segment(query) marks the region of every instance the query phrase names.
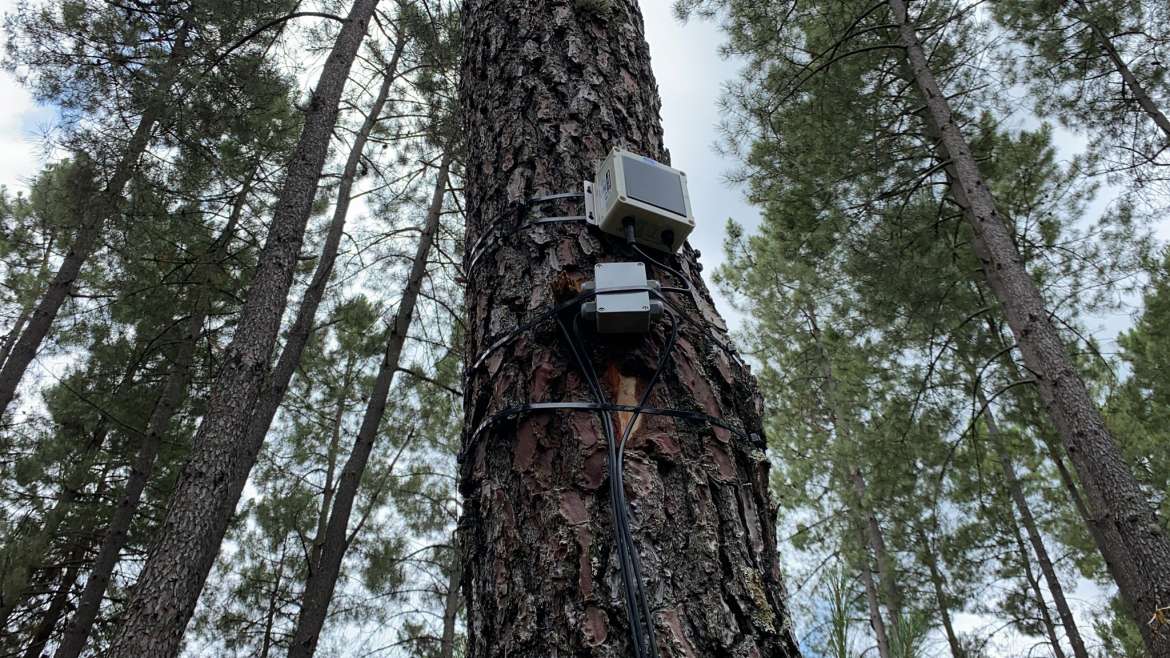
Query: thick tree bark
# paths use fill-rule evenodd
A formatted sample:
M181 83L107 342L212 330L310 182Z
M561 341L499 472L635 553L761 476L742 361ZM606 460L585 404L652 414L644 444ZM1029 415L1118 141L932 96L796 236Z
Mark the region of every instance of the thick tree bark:
M1010 520L1014 541L1017 547L1017 553L1028 587L1032 591L1040 618L1053 653L1054 658L1065 658L1065 654L1060 644L1055 623L1051 616L1039 582L1034 573L1028 551L1018 525L1013 514Z
M981 387L977 392L977 397L983 410L984 418L991 441L999 459L1004 476L1004 483L1015 506L1026 535L1035 555L1042 575L1052 596L1059 618L1076 658L1088 658L1088 652L1081 637L1054 566L1016 472L1009 452L1000 433L997 420Z
M268 235L233 338L227 349L188 462L182 470L157 542L151 550L108 653L111 658L171 657L177 654L185 630L259 449L248 440L249 424L268 375L270 361L323 165L328 151L342 91L378 0L356 0L326 61L308 107L302 134L291 158L273 216Z
M1029 371L1033 373L1041 397L1084 486L1092 514L1112 527L1102 538L1119 540L1123 544L1102 552L1129 575L1119 580L1118 587L1132 589L1128 596L1153 658L1170 658L1170 628L1152 628L1147 624L1170 597L1170 546L1153 509L1138 484L1072 362L1036 284L1026 270L1007 227L995 208L995 201L937 83L915 29L908 19L905 0L888 0L915 84L925 101L927 121L938 140L941 153L949 163L950 188L974 232L973 247L982 264L989 286L1001 304Z
M1148 92L1130 68L1114 45L1112 40L1088 15L1088 9L1082 0L1076 0L1076 5L1080 7L1081 11L1073 14L1074 20L1082 23L1090 28L1097 42L1120 75L1125 85L1133 95L1139 106L1153 121L1166 138L1170 141L1170 120L1153 101Z
M578 223L526 230L506 239L467 273L467 363L461 481L466 521L463 592L467 605L470 656L634 656L626 607L621 593L606 477L607 442L595 413L535 413L496 423L491 417L509 406L530 401L584 401L592 396L552 320L516 336L478 364L483 350L535 315L577 294L597 261L638 260L620 240L601 235ZM746 436L762 434L760 398L748 370L731 348L698 272L696 253L687 246L675 261L695 294L671 296L682 317L677 345L649 405L696 410L743 428L746 434L649 415L640 416L624 456L634 548L640 559L654 631L664 656L798 656L791 632L777 550L764 442ZM639 9L633 0L588 3L569 0L465 0L462 19L464 43L460 96L468 155L465 179L468 244L517 220L516 204L536 195L578 191L610 148L618 145L665 162L657 94ZM663 321L647 336L592 338L610 402L634 405L648 383L669 330Z
M79 214L78 229L61 263L0 369L0 417L4 414L15 397L18 385L47 335L61 307L70 293L82 267L97 248L104 224L119 211L123 202L123 190L136 171L140 158L146 150L155 127L166 111L165 102L156 99L148 103L107 184L92 202L74 198L73 203ZM157 93L159 97L165 96L171 87L189 50L188 44L189 24L184 20L176 34L171 54L158 82ZM82 193L91 181L77 181L75 193ZM89 176L87 168L83 168L73 176Z
M916 528L917 537L922 550L923 560L928 568L931 582L936 601L936 605L945 633L951 653L953 658L966 658L966 653L954 628L950 610L950 597L946 591L946 583L938 562L937 552L925 532L920 528Z
M449 149L443 154L425 223L387 342L386 349L370 394L364 416L349 457L342 470L328 523L321 546L320 558L307 579L297 624L289 652L289 658L310 658L315 652L340 572L343 559L349 545L348 528L354 502L384 415L392 382L398 366L428 263L428 259L441 216L452 154Z
M195 298L162 390L149 419L126 483L78 601L76 610L66 629L53 658L76 658L83 651L122 550L128 540L131 525L137 514L145 488L151 477L160 448L174 417L187 395L195 354L211 304L211 291L208 287L210 271L218 266L226 254L243 213L251 188L255 170L236 197L228 221L206 256L206 262L196 267L191 280L196 287Z

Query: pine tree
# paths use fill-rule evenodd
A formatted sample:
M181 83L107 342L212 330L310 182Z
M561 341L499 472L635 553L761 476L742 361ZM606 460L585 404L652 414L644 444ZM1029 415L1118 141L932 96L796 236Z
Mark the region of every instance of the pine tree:
M162 531L141 574L110 651L111 656L169 656L177 654L181 639L258 450L247 442L247 427L264 383L299 250L338 111L338 103L350 69L376 7L376 0L358 0L352 7L321 74L305 117L305 127L291 158L271 222L271 228L241 312L240 323L224 357L224 369L219 374L189 460L180 479Z
M642 613L622 604L609 496L604 491L607 458L620 465L593 413L525 414L513 422L492 417L506 407L531 401L578 401L602 394L619 404L638 404L640 395L657 408L694 410L722 419L743 433L646 414L620 420L637 425L624 459L636 554L651 616L641 631L662 653L796 656L777 556L765 457L762 449L759 401L749 374L732 349L698 274L697 254L687 247L675 261L682 279L659 267L658 277L695 293L669 296L679 315L677 344L670 348L666 321L641 340L607 341L589 335L581 362L598 360L603 385L585 386L589 374L574 367L571 352L581 347L558 336L554 319L527 330L523 323L577 294L597 261L637 259L620 242L572 225L517 232L477 260L466 276L468 372L464 388L466 433L461 478L466 520L464 579L471 656L544 655L589 651L606 656L647 655L629 639L643 625ZM659 103L637 6L628 0L601 2L468 2L463 12L462 123L468 149L465 180L469 245L522 218L519 210L531 196L577 191L610 147L622 145L660 161L667 161L658 114ZM667 348L673 351L656 388L648 390L657 362ZM492 352L488 347L503 338L507 345Z

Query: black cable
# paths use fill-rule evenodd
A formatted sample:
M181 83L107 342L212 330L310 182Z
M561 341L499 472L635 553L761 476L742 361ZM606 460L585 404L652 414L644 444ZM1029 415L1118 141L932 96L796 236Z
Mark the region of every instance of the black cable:
M658 656L653 627L653 620L646 602L644 587L640 573L640 564L629 524L629 508L624 495L624 481L619 446L613 430L613 420L610 412L604 411L603 418L607 441L607 468L609 477L611 505L615 529L615 544L626 592L626 607L631 620L631 633L635 648L635 653L638 658L645 656L646 643L641 624L644 617L650 636L649 640L650 656L654 658ZM574 350L580 368L593 389L599 403L605 404L606 400L596 372L586 350L584 359ZM580 314L574 318L572 340L579 341L584 348L584 342L579 332Z
M613 515L615 532L615 550L619 564L619 571L623 586L627 617L635 649L636 658L644 657L641 623L636 611L638 599L637 590L640 584L633 581L634 572L625 535L622 531L622 509L616 494L619 483L615 477L616 453L616 443L611 417L609 411L601 411L599 415L601 419L606 438L607 452L607 464L611 510ZM584 345L577 331L578 314L574 319L573 332L569 332L561 318L557 316L557 323L570 346L573 356L599 406L605 404L604 394L595 370L584 349ZM577 349L580 342L582 349Z

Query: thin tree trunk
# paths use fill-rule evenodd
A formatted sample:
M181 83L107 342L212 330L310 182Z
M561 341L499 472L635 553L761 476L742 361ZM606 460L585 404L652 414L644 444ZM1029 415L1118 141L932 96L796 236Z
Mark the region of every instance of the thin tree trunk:
M379 93L366 113L366 117L356 136L348 157L339 186L337 203L312 277L300 301L286 341L267 384L260 397L246 431L248 450L258 452L279 408L311 335L316 315L332 273L346 222L351 193L365 145L386 103L391 86L397 74L397 69L405 42L401 37L402 43L396 45L394 54L387 66Z
M82 561L85 552L83 544L78 544L71 553L69 565L64 572L63 577L51 600L48 609L34 631L29 645L25 651L24 658L40 658L42 650L51 638L52 634L65 611L69 601L69 593L76 583Z
M890 658L891 654L889 638L881 610L878 589L870 562L868 539L866 532L862 526L859 530L862 546L866 548L864 562L861 569L861 576L865 589L870 625L874 633L880 658Z
M597 262L637 260L621 240L603 236L581 223L529 229L506 237L466 275L466 327L465 428L460 475L466 528L463 572L471 657L588 655L606 657L635 656L614 546L613 507L606 482L607 442L595 412L527 413L507 422L492 417L509 406L530 401L582 401L593 397L554 321L520 333L480 360L485 350L551 305L574 296ZM698 272L696 252L686 246L678 256L665 256L687 281L661 271L658 276L692 288L694 295L667 295L683 319L673 356L648 402L654 407L696 409L747 430L743 435L659 416L640 416L624 456L634 554L639 558L656 644L671 655L792 657L800 654L791 633L775 539L775 512L768 489L768 462L763 450L760 398L748 370L727 343L723 327ZM467 0L463 6L463 51L460 98L467 157L465 184L468 244L519 221L516 205L536 195L579 191L610 148L619 145L666 163L657 94L639 9L633 0L586 3L569 0ZM648 383L669 330L663 321L647 336L612 339L590 335L605 380L600 386L613 403L634 404Z
M1170 140L1170 120L1154 102L1149 94L1117 50L1109 36L1103 32L1096 22L1091 20L1088 15L1088 9L1082 0L1076 0L1076 4L1081 8L1081 15L1073 15L1074 19L1088 26L1105 54L1121 76L1125 85L1133 95L1139 106L1154 122L1167 139Z
M1076 624L1062 587L1015 470L1012 460L999 429L995 415L981 388L975 392L982 409L988 433L998 455L1006 487L1019 515L1019 521L1023 526L1025 533L1037 559L1041 573L1053 598L1056 609L1076 658L1085 658L1089 656Z
M966 658L966 654L954 628L950 612L950 598L946 591L945 579L939 567L936 552L925 532L920 528L915 528L918 540L923 550L923 561L927 564L936 601L936 606L940 616L951 653L953 658Z
M453 549L456 554L450 566L448 588L445 599L443 618L443 629L441 640L439 658L453 658L454 654L457 622L459 610L462 606L462 599L460 592L462 569L462 560L459 554L457 533L453 538Z
M903 615L900 590L897 584L893 563L884 540L884 534L875 514L867 509L864 514L865 520L865 536L870 547L874 552L877 564L879 581L886 599L886 604L894 626L899 625ZM865 480L860 470L855 468L850 477L859 502L864 505L867 489Z
M0 626L4 626L17 607L35 593L35 587L29 583L38 564L32 561L49 548L51 542L59 536L59 527L72 509L81 490L89 480L92 468L109 434L109 417L103 414L100 418L76 463L71 467L59 494L54 502L53 506L32 531L31 535L19 539L19 543L11 542L5 546L6 551L17 550L27 557L5 555L4 566L9 570L0 581ZM145 357L141 350L136 350L136 356L127 366L114 390L115 398L132 384Z
M277 605L281 587L286 556L286 547L282 542L280 558L276 570L276 577L268 601L268 609L266 614L260 658L268 658L273 642L272 638Z
M0 369L0 417L4 414L15 397L18 385L47 335L62 305L70 293L82 267L97 248L104 224L121 209L123 190L137 169L138 162L148 146L153 130L166 110L166 104L155 99L147 105L107 185L92 203L83 199L72 199L80 220L78 229L59 267ZM187 43L189 24L183 20L157 89L158 95L165 95L170 89L189 50ZM79 181L71 194L82 194L89 187L90 181ZM75 178L89 177L92 173L85 166L71 175Z
M353 62L377 4L377 0L356 0L326 61L306 112L303 131L287 168L266 241L233 338L226 351L188 461L182 471L157 540L146 561L108 653L111 658L143 658L176 656L185 630L259 450L250 442L247 430L269 372L269 365L306 227L338 113L338 105Z
M1017 548L1017 552L1028 586L1032 591L1041 620L1055 658L1065 658L1065 654L1060 644L1055 623L1050 614L1038 580L1034 573L1028 551L1018 524L1012 514L1011 528Z
M311 574L318 569L321 553L323 551L329 518L333 500L336 491L335 480L344 415L347 408L347 399L354 367L354 356L351 352L347 358L342 380L341 390L333 418L328 449L324 483L313 542L308 561L308 570Z
M449 149L442 156L424 229L420 235L410 273L406 282L381 363L350 455L342 471L320 554L320 560L307 579L300 613L289 652L289 658L310 658L315 652L348 545L347 532L354 502L383 418L393 377L396 372L427 266L429 254L441 217L452 153Z
M53 658L78 658L85 646L122 550L129 538L129 532L142 500L142 496L149 481L163 440L170 429L172 419L186 397L191 378L195 352L211 307L210 272L217 267L226 254L243 213L256 171L252 172L236 197L228 221L206 256L206 262L196 266L192 280L197 289L196 298L160 395L150 416L127 481L109 524L102 544L91 568L73 616L55 653Z
M1133 616L1133 602L1128 598L1137 588L1131 584L1122 585L1122 579L1129 577L1128 573L1119 567L1116 551L1125 546L1115 528L1095 517L1090 513L1075 481L1057 447L1053 441L1044 438L1043 443L1060 476L1063 485L1079 514L1084 520L1092 538L1102 556L1107 571L1115 582L1119 584L1119 598L1125 609ZM1011 345L1004 336L998 323L988 316L986 320L990 331L1005 351L1001 359L1009 373L1019 382L1024 378L1018 365L1007 350ZM976 293L983 299L982 287L976 284Z
M892 569L881 528L875 515L866 508L865 501L867 489L864 477L859 468L854 468L849 475L854 492L854 500L851 504L851 513L857 520L861 543L866 552L861 574L866 591L870 625L874 632L880 658L891 658L891 637L896 637L901 619L900 595L893 578ZM808 331L813 340L820 358L819 366L824 383L825 398L822 402L828 414L832 430L832 440L852 442L851 433L847 427L842 425L836 396L837 390L831 355L824 344L816 309L810 306L803 310L808 326ZM882 615L878 581L886 598L891 621L889 626ZM877 562L878 582L874 580L870 551Z
M973 247L982 264L989 285L1000 303L1047 410L1063 441L1087 494L1092 515L1113 526L1103 539L1120 539L1122 545L1102 553L1117 560L1118 567L1135 577L1120 578L1118 586L1134 590L1129 596L1146 643L1154 658L1170 658L1170 628L1153 628L1146 624L1170 596L1170 546L1153 509L1138 484L1068 354L1035 283L1026 270L1007 227L995 208L995 201L937 83L913 26L908 20L905 0L888 0L916 87L925 100L928 124L938 137L940 151L949 164L950 189L973 229Z

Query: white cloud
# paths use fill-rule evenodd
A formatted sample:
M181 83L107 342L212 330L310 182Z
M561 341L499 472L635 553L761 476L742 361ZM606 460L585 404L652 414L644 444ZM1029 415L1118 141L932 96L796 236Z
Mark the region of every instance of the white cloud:
M39 106L28 93L8 71L0 71L0 104L4 108L0 115L0 184L11 190L27 189L28 183L41 167L44 161L39 135L49 122L52 115L51 109ZM16 0L0 0L0 14L6 14L15 8ZM0 35L0 48L4 39Z

